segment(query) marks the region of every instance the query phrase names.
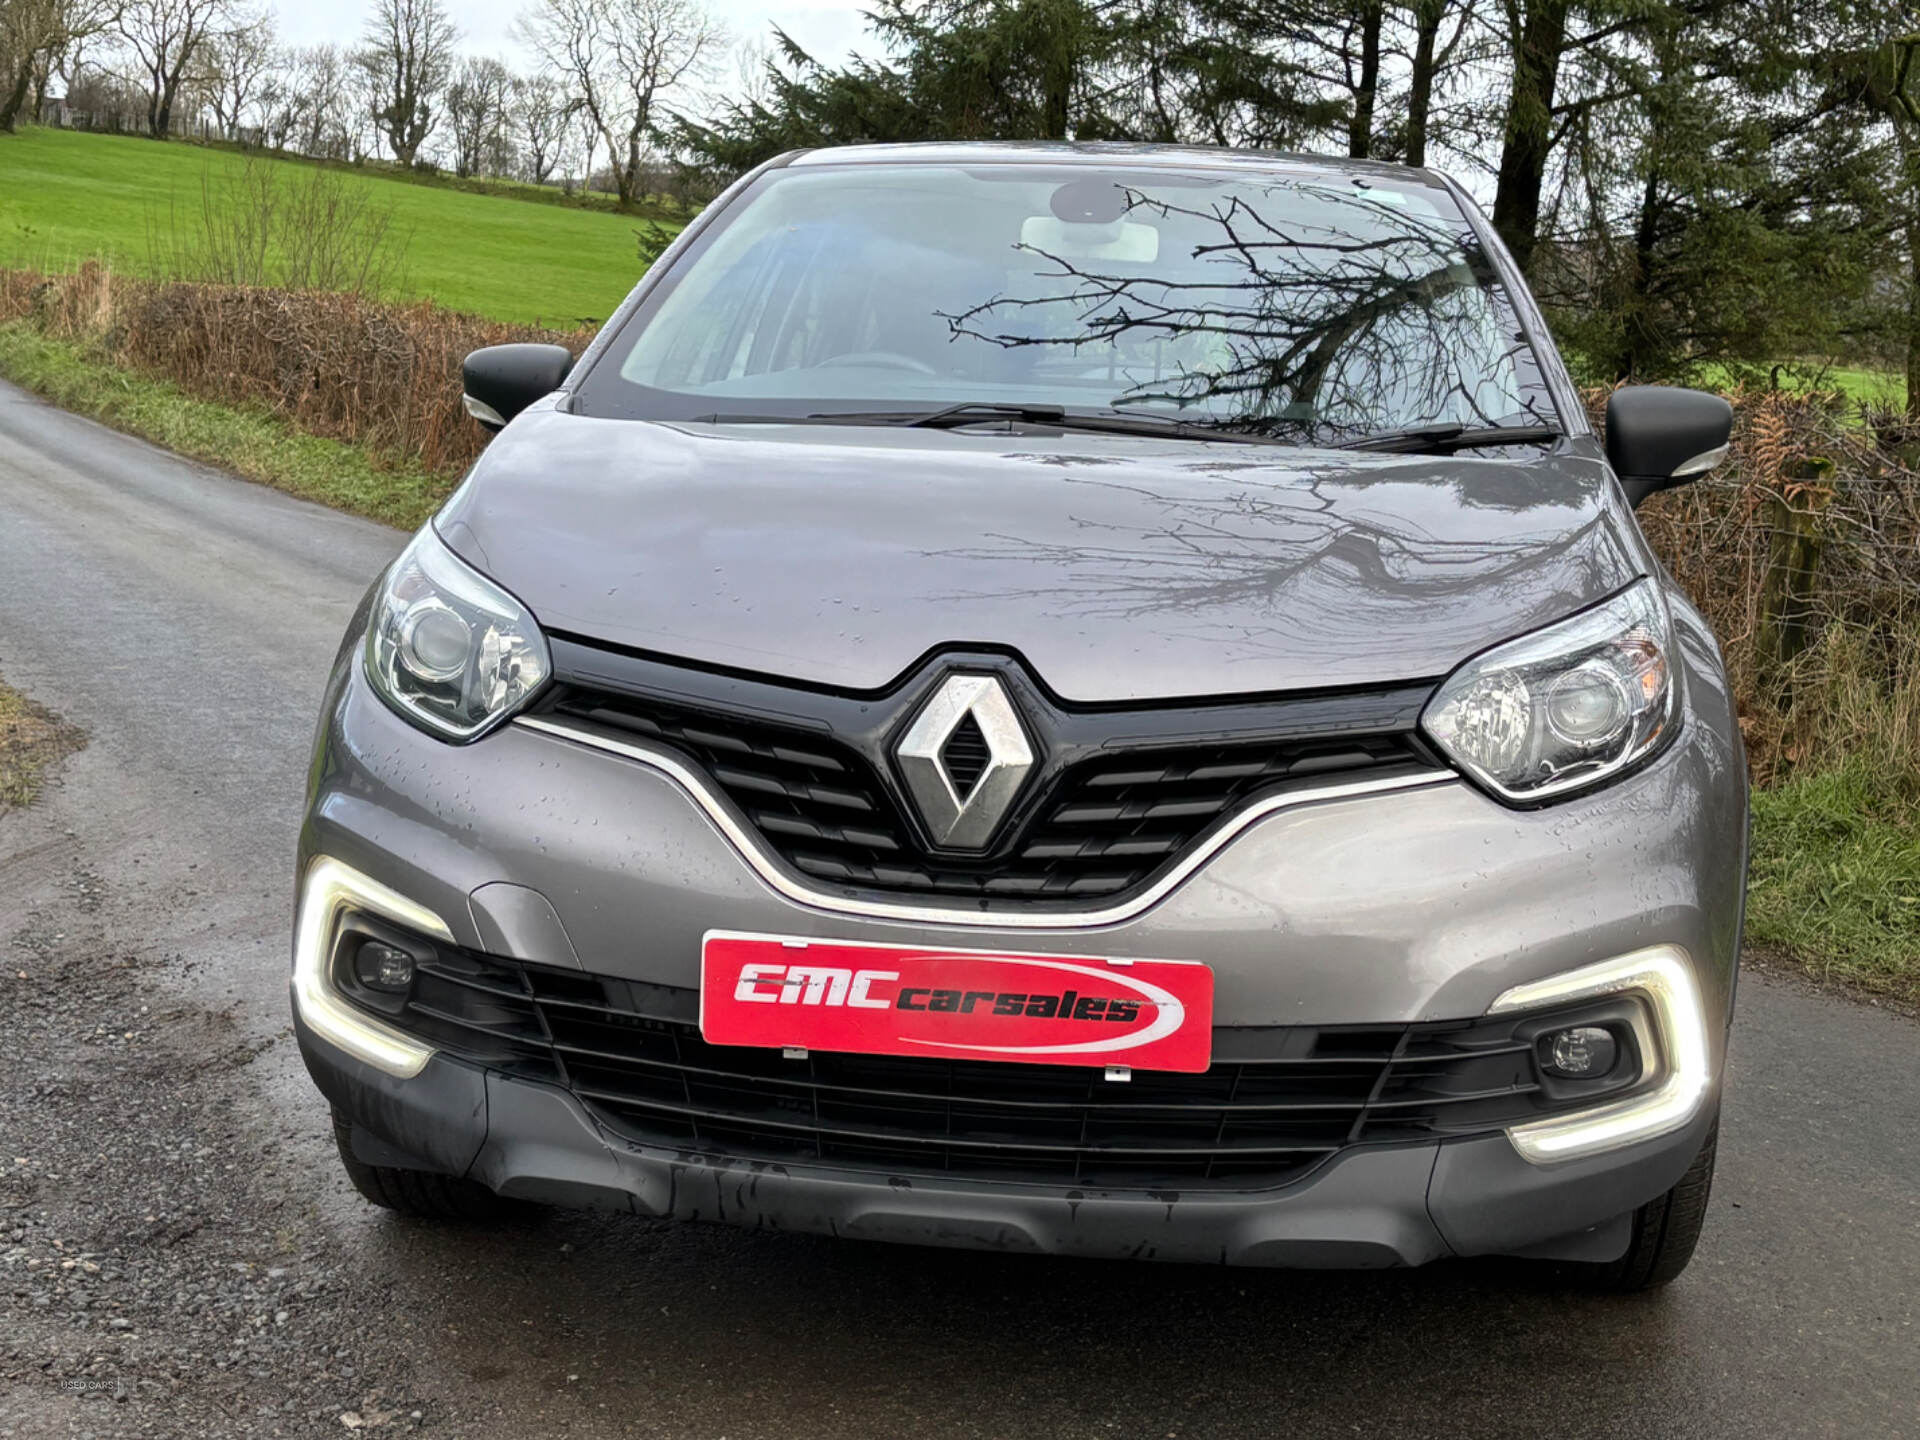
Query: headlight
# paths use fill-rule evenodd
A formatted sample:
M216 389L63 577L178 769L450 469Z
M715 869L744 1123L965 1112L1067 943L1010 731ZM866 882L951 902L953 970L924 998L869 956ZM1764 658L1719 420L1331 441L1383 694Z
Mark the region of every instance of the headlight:
M515 598L464 564L443 544L429 525L408 545L389 572L370 617L366 651L366 670L375 689L400 714L443 738L460 742L475 738L511 714L543 684L551 670L547 643L533 618Z
M1497 647L1466 663L1441 686L1423 715L1423 728L1451 758L1504 800L1526 804L1603 781L1651 754L1667 739L1678 716L1668 612L1656 581L1645 579L1605 603L1528 636Z

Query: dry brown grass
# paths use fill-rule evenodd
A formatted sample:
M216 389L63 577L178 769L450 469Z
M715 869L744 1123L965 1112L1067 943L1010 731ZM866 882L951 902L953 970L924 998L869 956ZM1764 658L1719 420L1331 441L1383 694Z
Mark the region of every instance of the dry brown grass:
M19 693L0 683L0 815L12 807L28 805L36 799L49 768L65 756L85 746L85 734Z
M486 345L532 340L563 344L579 353L593 332L540 330L450 312L426 303L391 307L349 294L130 280L91 262L70 276L0 269L0 320L27 319L49 336L85 343L108 359L169 380L194 395L227 404L259 405L310 433L357 444L446 475L462 471L482 450L485 436L460 407L460 361L469 351Z
M1797 769L1824 767L1864 751L1904 760L1905 771L1920 775L1920 468L1920 433L1887 413L1864 412L1838 395L1732 394L1737 416L1731 462L1706 480L1655 497L1642 508L1640 520L1654 546L1720 638L1734 684L1755 780L1764 785ZM1768 655L1764 580L1776 557L1776 532L1789 523L1811 534L1819 557L1802 609L1808 648L1783 662Z

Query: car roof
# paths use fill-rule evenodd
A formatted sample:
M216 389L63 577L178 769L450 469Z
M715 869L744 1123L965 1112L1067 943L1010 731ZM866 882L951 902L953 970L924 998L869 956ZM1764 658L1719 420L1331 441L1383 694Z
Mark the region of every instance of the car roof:
M1108 142L986 141L846 145L795 152L784 160L788 166L917 164L922 165L1035 164L1178 169L1209 168L1257 172L1316 172L1330 176L1388 179L1400 183L1446 184L1435 171L1392 163L1273 151L1200 146Z

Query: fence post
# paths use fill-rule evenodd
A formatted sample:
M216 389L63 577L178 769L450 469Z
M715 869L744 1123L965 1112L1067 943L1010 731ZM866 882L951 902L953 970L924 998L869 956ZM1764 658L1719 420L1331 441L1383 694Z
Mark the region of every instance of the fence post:
M1805 461L1788 480L1783 490L1769 493L1770 546L1767 565L1760 592L1756 655L1763 674L1785 665L1805 650L1816 634L1815 592L1823 542L1820 518L1830 494L1835 465L1831 459L1816 456ZM1784 686L1779 699L1784 706L1788 698Z

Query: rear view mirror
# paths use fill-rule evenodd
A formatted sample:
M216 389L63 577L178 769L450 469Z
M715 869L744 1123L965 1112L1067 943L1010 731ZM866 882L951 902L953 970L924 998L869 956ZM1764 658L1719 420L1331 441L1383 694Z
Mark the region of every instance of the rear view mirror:
M557 345L521 343L488 347L471 352L463 362L463 401L468 413L489 431L498 431L525 408L561 386L575 361L569 350Z
M1607 405L1605 445L1607 456L1632 505L1637 507L1647 496L1704 474L1726 459L1733 420L1732 407L1721 397L1690 389L1632 385L1614 391Z

